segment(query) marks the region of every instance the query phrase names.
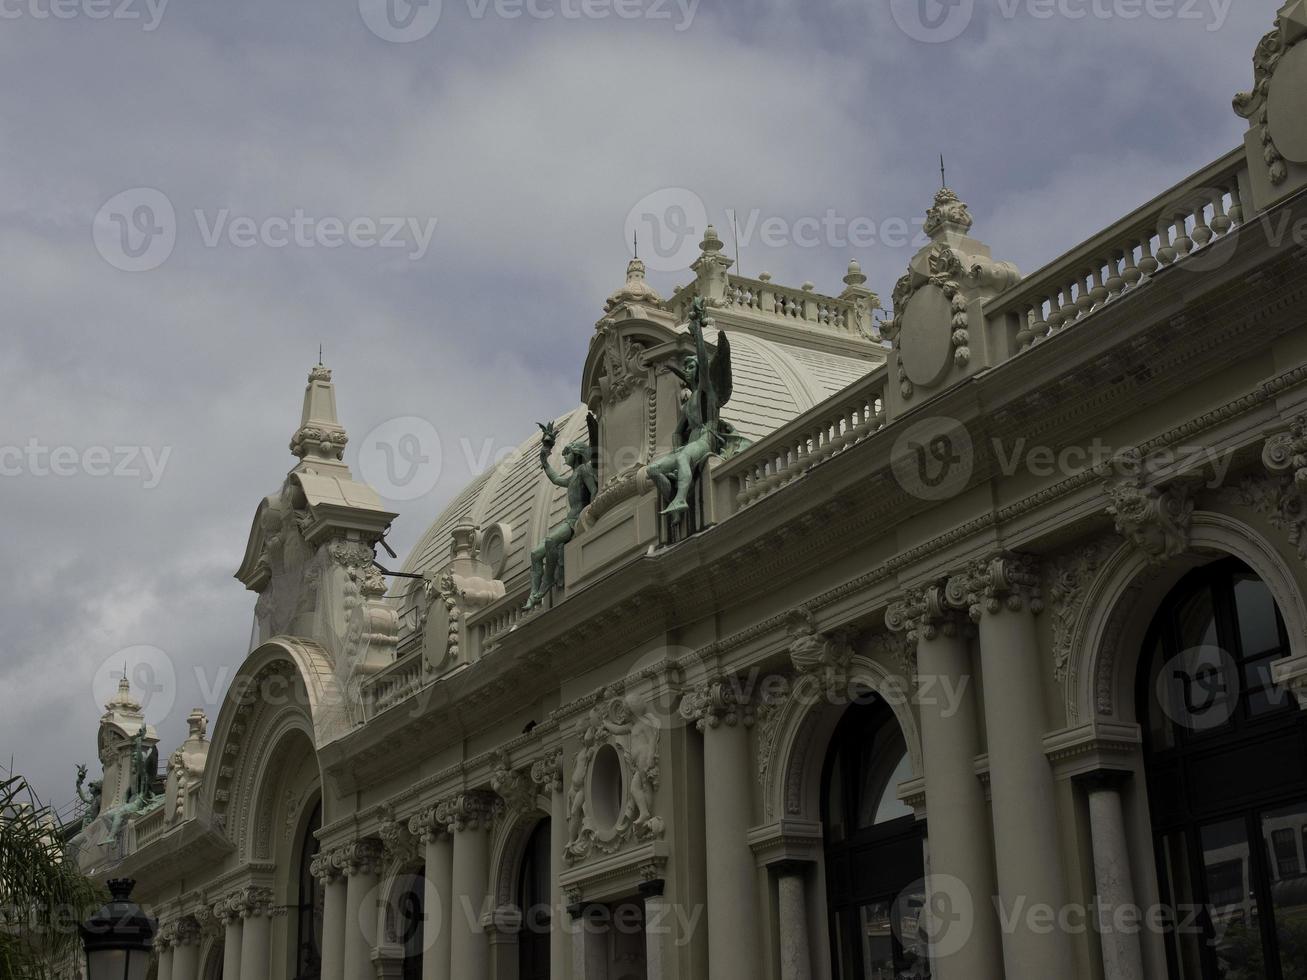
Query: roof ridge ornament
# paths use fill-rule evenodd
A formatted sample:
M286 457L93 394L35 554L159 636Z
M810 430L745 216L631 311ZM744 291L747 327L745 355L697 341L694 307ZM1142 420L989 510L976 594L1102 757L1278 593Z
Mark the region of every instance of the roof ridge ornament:
M933 206L928 209L923 231L933 238L938 231L951 230L965 235L971 230L974 221L967 204L963 202L953 190L945 187L936 193Z

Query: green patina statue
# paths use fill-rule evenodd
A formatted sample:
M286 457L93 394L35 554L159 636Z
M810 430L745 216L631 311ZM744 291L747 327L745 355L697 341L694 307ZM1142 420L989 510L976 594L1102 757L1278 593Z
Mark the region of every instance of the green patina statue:
M135 736L132 744L131 779L126 796L128 802L141 801L142 806L146 805L155 798L152 788L158 765L158 752L156 746L145 747L146 727L143 723Z
M553 422L541 423L542 437L540 459L542 468L550 482L567 490L568 510L566 517L548 532L545 538L531 553L532 575L532 589L524 608L529 610L540 606L559 579L562 567L563 547L573 536L578 518L597 493L598 422L592 412L587 415L589 442L573 441L562 450L563 461L572 469L569 475L562 475L551 466L549 457L557 440L558 432Z
M78 764L77 769L77 775L76 792L78 797L87 807L82 824L83 828L89 826L100 814L102 798L102 780L93 780L83 788L88 772L86 765Z
M749 444L721 415L721 408L729 402L732 394L732 382L730 348L725 333L718 331L716 349L710 359L704 337L704 325L712 322L706 315L706 305L701 297L693 301L688 323L689 331L695 343L695 353L686 357L681 368L670 364L669 369L679 377L687 390L683 398L672 452L653 461L648 466L648 473L666 504L662 512L677 521L688 508L688 495L708 456L715 453L728 457Z

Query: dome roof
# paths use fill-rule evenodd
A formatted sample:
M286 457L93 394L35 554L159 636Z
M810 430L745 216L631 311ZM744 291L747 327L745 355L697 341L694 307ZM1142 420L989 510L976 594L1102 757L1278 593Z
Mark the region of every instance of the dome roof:
M454 499L423 535L403 565L406 572L438 572L450 562L451 532L457 524L470 522L483 528L504 523L511 531L499 577L511 591L529 576L529 551L553 525L563 518L566 509L565 490L552 484L539 469L540 432L536 432L500 465L477 478ZM734 395L722 414L750 441L759 440L813 406L839 392L877 367L876 362L788 345L734 331L730 334ZM557 419L559 447L586 435L585 406L578 406ZM402 631L411 628L409 616L404 615ZM403 601L402 608L406 613L412 600Z

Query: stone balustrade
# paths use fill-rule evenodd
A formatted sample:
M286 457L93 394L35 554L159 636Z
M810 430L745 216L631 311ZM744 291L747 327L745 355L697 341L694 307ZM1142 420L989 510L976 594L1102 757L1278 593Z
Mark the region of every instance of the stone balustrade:
M860 336L860 312L855 301L818 294L810 283L799 289L778 285L765 276L757 279L728 275L725 299L726 307L785 320L799 321L833 331ZM679 321L688 317L691 302L700 294L698 280L678 289L669 302L669 306ZM869 312L863 312L862 317L869 317Z
M1074 325L1103 306L1135 291L1163 270L1189 262L1197 268L1197 257L1245 221L1245 201L1249 199L1246 157L1242 146L1164 193L988 302L984 313L990 328L1015 331L1017 351L1023 351Z
M718 501L720 516L754 503L799 478L812 468L884 428L886 421L884 401L888 369L880 367L836 396L814 407L713 471L714 491Z

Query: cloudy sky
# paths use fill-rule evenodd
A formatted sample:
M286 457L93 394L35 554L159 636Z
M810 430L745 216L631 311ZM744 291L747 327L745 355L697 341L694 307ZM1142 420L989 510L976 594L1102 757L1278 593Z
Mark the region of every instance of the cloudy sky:
M410 547L462 482L550 415L578 402L581 359L604 297L621 281L635 227L663 293L684 282L705 213L729 239L727 210L738 210L743 272L837 293L847 260L857 258L886 298L905 264L946 154L950 183L973 207L976 235L1028 272L1236 145L1244 128L1229 99L1250 82L1253 46L1273 22L1272 4L1205 0L673 0L244 0L0 0L0 254L5 292L0 380L0 511L6 560L0 566L0 753L58 804L70 800L75 762L94 762L97 714L123 661L152 663L164 682L147 709L170 751L193 704L216 716L223 687L248 647L254 598L233 579L257 501L281 484L307 371L322 343L354 447L397 417L424 419L440 437L440 467L414 499L396 500L395 546Z

